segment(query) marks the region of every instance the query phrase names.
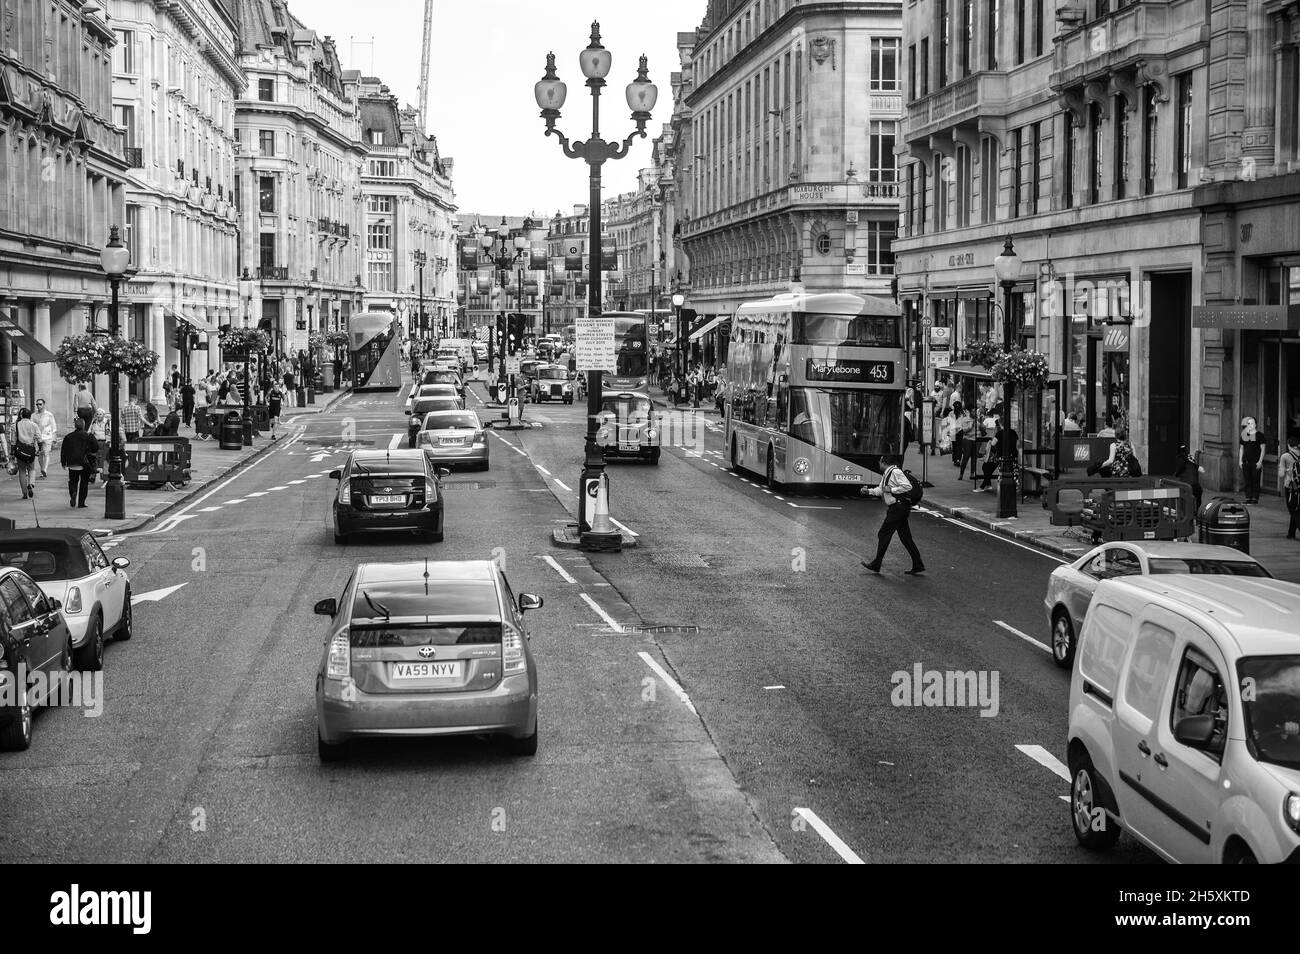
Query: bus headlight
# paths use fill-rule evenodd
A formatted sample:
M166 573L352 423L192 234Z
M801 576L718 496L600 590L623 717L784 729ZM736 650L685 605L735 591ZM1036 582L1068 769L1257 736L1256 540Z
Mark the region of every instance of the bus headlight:
M799 475L805 475L811 470L811 463L808 458L798 457L794 462L793 468L795 473Z
M645 431L645 437L649 440L655 440L658 436L657 428L651 427L647 427Z

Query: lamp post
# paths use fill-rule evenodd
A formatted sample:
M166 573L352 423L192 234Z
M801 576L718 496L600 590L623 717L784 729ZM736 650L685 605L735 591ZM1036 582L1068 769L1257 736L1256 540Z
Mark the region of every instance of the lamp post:
M685 357L684 348L685 330L682 326L681 309L685 301L685 296L680 293L676 293L671 297L675 313L675 325L677 336L676 360L674 362L674 372L680 374L684 380L685 374Z
M646 137L645 129L657 99L657 87L648 79L646 55L641 55L636 78L626 86L625 95L636 129L620 143L604 141L599 132L600 93L612 65L612 56L600 43L599 22L593 22L589 45L579 54L580 67L592 96L592 132L586 141L572 142L555 127L567 94L567 86L556 74L554 53L547 53L545 74L535 85L535 98L546 124L545 136L556 135L566 157L583 159L589 165L589 319L599 318L602 313L600 278L601 272L601 167L606 160L626 157L632 141L637 136ZM601 371L588 370L588 418L584 449L585 465L580 486L585 488L587 479L604 479L604 453L596 442L597 420L603 403ZM579 533L589 533L590 527L585 518L587 510L579 505Z
M1001 422L1003 433L1003 452L999 490L998 517L1003 518L1014 518L1018 516L1017 498L1017 470L1016 447L1010 438L1012 431L1012 415L1011 410L1015 396L1013 381L1003 381L1003 418ZM1012 307L1013 288L1020 276L1022 263L1014 249L1012 239L1008 235L1002 251L995 259L993 265L995 275L1003 291L1003 323L1004 349L1009 353L1014 345L1014 311Z
M109 468L105 484L105 520L125 520L125 489L123 479L123 449L120 436L118 374L116 368L110 368L109 375L110 441ZM116 339L120 336L119 313L119 285L125 275L130 262L130 251L121 243L118 225L112 225L109 240L100 255L101 265L107 276L111 290L109 338Z
M482 251L498 274L498 283L502 289L503 302L508 296L508 271L528 253L530 237L534 224L531 217L525 218L521 232L511 237L507 220L503 217L495 233L485 228L479 231L479 241ZM507 329L497 334L497 377L498 387L506 383L506 343L509 322L507 318ZM519 307L522 308L522 267L519 272Z
M419 327L420 335L412 334L412 339L424 337L423 279L423 272L427 262L427 256L425 252L418 250L412 253L414 262L418 271L418 308L415 322Z

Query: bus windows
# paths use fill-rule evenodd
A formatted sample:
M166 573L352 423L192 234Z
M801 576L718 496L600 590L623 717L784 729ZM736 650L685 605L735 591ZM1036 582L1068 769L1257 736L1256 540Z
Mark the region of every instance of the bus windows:
M859 390L830 391L812 388L792 388L790 435L837 456L848 459L899 452L901 441L901 401L896 393Z
M810 345L885 347L900 347L900 319L896 317L860 316L807 313L794 315L793 328L794 344Z

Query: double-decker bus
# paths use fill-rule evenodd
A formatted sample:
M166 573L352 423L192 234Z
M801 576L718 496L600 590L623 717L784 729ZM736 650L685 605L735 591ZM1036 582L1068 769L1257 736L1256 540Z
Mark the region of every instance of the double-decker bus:
M649 383L647 321L644 315L633 312L603 312L603 317L614 318L614 340L616 367L614 372L604 372L602 376L602 389L617 391L644 391Z
M348 327L354 389L397 390L401 385L401 371L400 338L397 319L390 312L364 312L350 317Z
M733 319L726 376L729 392L725 422L725 437L732 467L764 475L768 485L863 484L869 473L881 473L880 455L900 452L902 446L906 356L901 311L890 301L844 293L789 295L740 305Z

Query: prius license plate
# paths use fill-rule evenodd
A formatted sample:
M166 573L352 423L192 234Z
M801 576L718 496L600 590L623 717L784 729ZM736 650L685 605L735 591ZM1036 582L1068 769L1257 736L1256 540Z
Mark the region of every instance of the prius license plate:
M833 474L833 481L854 482L861 482L863 477L859 474Z
M391 672L393 680L441 678L460 678L462 661L448 661L444 662L393 662Z
M405 495L373 495L368 498L371 505L382 505L405 504Z

